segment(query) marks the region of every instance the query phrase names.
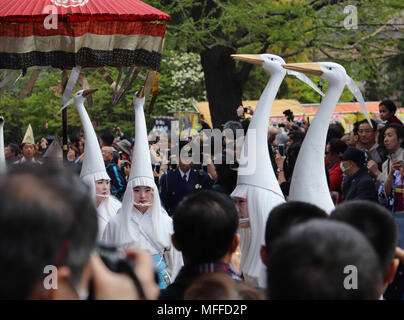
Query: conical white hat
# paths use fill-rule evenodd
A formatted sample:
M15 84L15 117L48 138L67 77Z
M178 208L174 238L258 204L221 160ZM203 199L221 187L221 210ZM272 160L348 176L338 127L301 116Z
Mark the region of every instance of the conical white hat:
M62 159L63 157L62 145L61 138L57 136L55 138L47 149L44 155L42 156L45 158L49 158Z
M4 148L4 135L3 131L4 123L4 119L1 115L0 118L0 174L5 173L6 171L6 164Z
M84 131L85 141L86 141L85 148L84 157L83 161L82 168L80 175L83 179L89 176L93 177L93 181L95 181L103 179L110 180L106 170L101 151L99 143L94 129L90 119L86 110L84 106L84 98L80 99L80 97L75 98L75 104L81 120Z
M22 142L22 144L28 143L29 144L35 144L35 142L33 132L31 125L32 124L29 124Z
M154 183L154 177L151 164L151 160L149 148L147 130L144 112L143 108L145 101L145 97L141 98L135 97L134 101L135 113L135 142L133 152L133 162L131 168L129 179L128 182L136 178L146 178L151 179Z

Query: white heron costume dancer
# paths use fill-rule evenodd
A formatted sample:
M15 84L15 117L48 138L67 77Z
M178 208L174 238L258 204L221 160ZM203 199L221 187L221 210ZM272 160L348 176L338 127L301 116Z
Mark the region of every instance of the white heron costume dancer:
M138 98L136 93L134 98L135 114L135 143L133 153L133 163L128 181L127 187L123 199L122 208L115 217L111 219L107 226L103 235L102 240L123 249L133 248L149 250L152 253L154 262L159 275L159 285L162 290L173 281L183 264L182 254L173 247L171 240L171 236L173 232L172 220L168 215L161 205L158 189L154 181L147 136L147 131L143 107L145 102L145 98ZM133 189L138 186L146 186L152 188L154 193L152 202L148 209L143 213L134 206L134 193Z
M326 138L327 133L332 114L346 84L361 106L363 111L372 127L361 92L355 83L346 73L345 69L341 65L331 62L320 62L318 63L296 63L283 65L286 69L319 76L328 81L329 87L312 122L304 140L297 159L292 177L289 195L289 200L303 201L311 203L318 206L328 213L329 213L335 208L328 187L325 170L324 157Z
M1 174L5 173L7 169L6 164L5 156L4 143L4 135L3 131L4 123L4 117L0 116L0 174Z
M286 62L280 57L272 54L252 55L231 55L237 60L260 65L266 70L270 72L271 76L259 100L248 129L241 152L239 163L237 186L230 196L235 197L246 198L247 202L250 228L239 228L240 239L240 247L242 255L240 268L245 279L252 284L262 287L266 286L265 267L260 258L260 248L264 243L266 222L271 209L286 201L279 185L272 166L268 150L268 131L271 108L279 88L287 72L282 66ZM309 85L321 94L321 91L305 76L296 72L290 72L295 76Z
M109 194L105 195L100 194L96 194L96 182L99 180L106 180L110 181L109 175L107 174L101 151L95 131L84 105L85 98L97 90L98 89L89 89L79 91L75 94L74 98L67 102L61 110L74 102L82 123L86 143L83 162L80 176L85 183L89 186L94 203L96 203L96 198L103 198L97 208L98 220L98 240L100 239L109 220L116 215L121 206L121 202Z

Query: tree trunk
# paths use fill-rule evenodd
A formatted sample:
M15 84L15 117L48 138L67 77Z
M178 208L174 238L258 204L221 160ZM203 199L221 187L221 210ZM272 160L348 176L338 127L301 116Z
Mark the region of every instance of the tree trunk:
M216 46L211 49L207 49L201 53L201 61L205 77L206 88L212 122L214 128L220 128L225 123L230 120L238 120L236 110L242 102L242 86L239 75L236 72L235 61L229 56L235 52L232 49L220 46Z

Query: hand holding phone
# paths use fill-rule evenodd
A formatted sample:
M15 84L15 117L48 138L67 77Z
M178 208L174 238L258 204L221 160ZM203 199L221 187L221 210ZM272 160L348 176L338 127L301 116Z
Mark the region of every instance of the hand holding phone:
M282 156L285 156L285 145L283 144L279 144L278 147L279 154Z

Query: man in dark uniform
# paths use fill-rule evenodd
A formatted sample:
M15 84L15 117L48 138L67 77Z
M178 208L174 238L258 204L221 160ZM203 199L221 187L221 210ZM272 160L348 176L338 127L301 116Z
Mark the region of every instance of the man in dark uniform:
M200 170L193 168L193 161L189 158L185 161L179 156L179 164L177 168L166 171L160 178L160 186L159 184L160 197L166 210L171 217L174 213L175 209L180 201L188 194L194 191L204 189L211 189L214 182L210 177L208 173L202 169ZM188 153L192 150L187 142L180 141L179 148L180 146L180 153L183 147Z

